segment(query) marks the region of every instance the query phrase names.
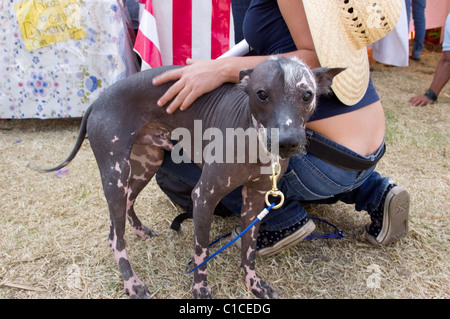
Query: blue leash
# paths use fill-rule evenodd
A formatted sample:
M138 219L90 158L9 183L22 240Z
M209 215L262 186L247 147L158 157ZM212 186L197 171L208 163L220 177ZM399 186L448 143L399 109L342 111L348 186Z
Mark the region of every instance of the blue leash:
M186 267L185 272L186 274L190 273L199 268L205 264L210 260L223 251L231 245L239 238L259 221L262 220L273 207L276 203L272 203L269 207L264 209L249 226L248 226L238 235L227 244L210 256L200 264L192 269L191 270L187 270L189 266L192 262L192 260L190 261ZM221 237L210 244L209 247L210 247L222 239L232 234L230 233Z
M220 253L230 246L259 221L262 220L273 207L276 204L272 203L269 207L264 209L250 225L246 227L243 231L234 238L227 244L221 248L216 252L210 256L200 264L190 270L187 269L191 264L193 260L188 263L185 269L185 273L188 274L194 271L204 265L213 258ZM310 218L324 223L336 229L339 232L336 234L320 235L316 234L310 234L312 235L305 238L310 239L333 238L343 238L344 234L342 230L330 223L321 219L310 217ZM231 235L231 233L222 236L217 239L208 245L210 247L212 246L221 240Z
M305 239L317 239L336 238L343 238L344 236L344 232L334 225L324 220L318 218L310 217L310 219L316 220L326 224L332 227L337 230L337 234L328 234L322 235L311 233L311 235L306 237Z

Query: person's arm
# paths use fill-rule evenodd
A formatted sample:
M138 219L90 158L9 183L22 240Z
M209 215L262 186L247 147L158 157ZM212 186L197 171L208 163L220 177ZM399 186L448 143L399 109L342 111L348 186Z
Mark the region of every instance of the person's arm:
M240 70L247 68L252 68L265 59L263 56L253 56L251 57L231 57L215 60L194 60L188 59L186 67L174 69L166 72L158 76L153 79L153 84L157 86L170 81L176 81L157 102L160 107L165 106L172 98L173 100L165 111L172 113L179 108L183 110L187 109L197 98L217 88L221 85L227 82L238 83Z
M254 68L258 64L266 60L269 56L250 56L246 57L231 57L214 60L194 60L188 59L186 67L176 69L165 72L153 80L153 85L159 85L171 81L176 81L158 101L158 106L163 106L173 99L169 106L166 109L168 113L172 113L177 109L185 110L199 97L215 89L226 82L238 83L239 79L239 72L244 69ZM281 12L287 24L298 50L283 54L283 56L297 57L313 68L319 66L303 7L302 0L278 0L278 4Z
M430 88L431 92L413 97L409 101L410 104L414 106L424 106L428 104L434 103L442 89L450 79L450 51L444 51L438 63Z
M284 56L297 57L305 63L311 68L321 67L315 50L314 45L310 32L302 0L278 0L278 5L281 13L288 27L297 49L298 50L288 53L282 55Z

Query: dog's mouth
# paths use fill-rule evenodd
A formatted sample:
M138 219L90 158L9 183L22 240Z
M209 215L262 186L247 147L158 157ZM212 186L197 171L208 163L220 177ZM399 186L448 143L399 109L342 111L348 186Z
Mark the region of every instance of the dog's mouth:
M285 159L289 158L292 156L299 154L305 149L306 143L307 142L288 142L279 144L276 148L272 148L272 144L271 139L269 139L268 143L268 150L272 153L270 154L278 155L280 158Z
M302 143L295 146L289 145L280 145L279 153L279 157L283 159L285 159L290 158L290 157L301 153L305 148L306 143Z
M266 128L259 122L253 117L253 124L258 133L258 138L260 146L264 149L265 153L270 156L277 156L282 159L286 159L294 155L301 153L305 149L306 143L306 138L293 138L289 139L285 138L280 138L278 128Z

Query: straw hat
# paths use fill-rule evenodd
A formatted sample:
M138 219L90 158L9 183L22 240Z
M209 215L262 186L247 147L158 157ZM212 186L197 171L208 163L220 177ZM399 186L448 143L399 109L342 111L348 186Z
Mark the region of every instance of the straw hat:
M369 79L369 66L367 50L368 45L380 39L393 30L399 18L401 10L401 0L302 0L305 10L310 30L321 67L346 67L348 68L333 79L332 89L341 102L347 105L353 105L360 101L366 92Z

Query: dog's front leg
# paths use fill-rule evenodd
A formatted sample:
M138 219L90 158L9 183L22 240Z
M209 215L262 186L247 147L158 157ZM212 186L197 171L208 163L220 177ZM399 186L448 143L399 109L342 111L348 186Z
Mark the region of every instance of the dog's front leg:
M205 188L199 185L193 190L193 211L194 233L194 257L193 262L195 268L209 257L209 237L214 209L218 202L213 196L204 197L205 192ZM194 271L192 290L195 299L208 299L212 298L212 294L211 289L207 281L207 265L205 264Z
M276 294L272 287L264 281L257 275L255 267L256 255L256 244L260 222L258 222L242 236L241 266L244 268L245 276L245 280L254 294L259 298L267 299L276 297ZM264 209L264 192L259 191L256 189L244 186L242 190L243 202L241 214L241 226L243 230L254 221L259 213Z

